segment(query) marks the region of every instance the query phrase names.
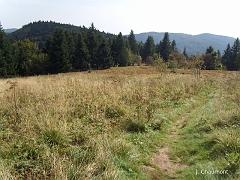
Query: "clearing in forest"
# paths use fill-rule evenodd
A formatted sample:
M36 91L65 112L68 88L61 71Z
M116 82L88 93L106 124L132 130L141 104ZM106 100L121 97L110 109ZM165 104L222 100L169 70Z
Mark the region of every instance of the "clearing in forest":
M168 72L160 74L155 67L147 66L134 66L121 68L118 67L100 71L82 72L20 78L0 79L0 179L143 179L239 179L240 139L239 125L240 117L239 113L240 105L239 94L240 76L239 72L215 71L203 71L200 78L196 78L191 70L179 70L175 73Z

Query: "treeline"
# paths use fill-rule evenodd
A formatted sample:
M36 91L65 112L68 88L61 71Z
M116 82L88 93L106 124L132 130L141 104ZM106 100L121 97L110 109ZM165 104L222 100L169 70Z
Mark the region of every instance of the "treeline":
M215 50L212 46L207 47L204 54L199 53L194 55L192 54L189 56L185 47L183 52L179 52L177 48L176 49L176 44L175 40L170 41L168 33L165 34L162 40L160 40L160 43L155 45L154 41L152 36L148 36L145 44L142 44L143 49L141 51L141 56L145 62L145 63L153 65L156 60L160 58L165 62L167 67L172 69L183 68L197 68L209 70L216 70L220 69L233 70L240 70L240 43L238 37L235 41L231 48L229 43L222 56L219 50Z
M68 24L63 24L52 21L40 21L36 22L32 22L26 25L25 25L20 29L19 29L8 35L9 38L13 38L14 40L19 41L23 40L26 38L35 43L38 45L39 49L43 49L48 38L53 35L54 32L56 28L60 28L66 30L70 32L72 31L76 32L80 32L83 30L88 29L84 26L76 26ZM103 35L105 37L109 38L113 36L113 34L102 32L98 31L98 33Z
M196 66L206 69L221 69L223 64L229 70L240 70L240 48L239 39L236 40L232 47L228 44L223 56L221 56L219 51L215 51L211 46L206 49L206 53L201 55L200 54L188 56L185 48L182 53L177 50L175 40L171 41L170 40L168 33L166 33L161 41L157 44L154 43L153 37L149 36L145 43L137 42L133 31L131 31L128 37L123 37L122 33L108 37L101 33L92 25L88 28L83 28L80 32L71 30L71 31L61 28L56 28L53 34L47 38L46 42L43 49L39 49L38 45L27 39L19 41L15 41L7 36L3 30L2 26L0 26L0 77L24 76L46 74L52 74L66 72L84 71L94 69L106 69L115 66L128 66L142 63L146 63L148 65L154 65L160 59L169 68L175 69L178 68L193 68Z

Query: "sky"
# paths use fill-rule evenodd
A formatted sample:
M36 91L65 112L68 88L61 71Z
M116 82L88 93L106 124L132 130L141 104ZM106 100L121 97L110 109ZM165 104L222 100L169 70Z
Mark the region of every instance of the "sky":
M135 35L144 32L158 32L181 33L190 34L194 35L204 33L208 33L227 36L235 38L240 37L240 0L153 0L0 0L0 20L4 29L13 28L21 28L23 25L40 20L45 21L53 21L63 23L89 27L93 23L98 30L116 34L120 32L124 35L128 35L132 29Z

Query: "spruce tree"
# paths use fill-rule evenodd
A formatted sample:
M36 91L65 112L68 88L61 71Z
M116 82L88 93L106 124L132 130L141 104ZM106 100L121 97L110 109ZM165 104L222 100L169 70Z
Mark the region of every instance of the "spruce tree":
M231 49L231 59L230 68L228 69L232 70L236 70L237 69L236 66L235 62L237 58L238 53L240 50L240 42L238 38L237 38L234 43Z
M104 38L103 38L98 50L98 57L100 65L99 69L105 69L109 68L113 65L113 61L111 53L111 49L108 41Z
M173 51L177 50L176 43L176 41L174 39L171 44L171 51Z
M88 70L90 69L89 65L90 61L90 57L88 49L86 44L84 40L84 36L83 33L78 33L77 37L75 50L73 62L73 66L75 71L79 71Z
M154 40L152 36L148 36L148 37L145 44L144 43L143 55L142 53L143 57L143 59L145 62L148 56L153 56L153 55L156 51L156 47L154 43Z
M0 77L6 77L8 75L7 70L7 64L5 55L6 49L6 35L3 29L1 23L0 26Z
M231 52L231 48L229 42L226 49L227 50L225 50L223 55L222 58L222 63L225 67L226 65L227 70L228 69L231 62L231 55L232 57Z
M234 64L235 62L236 68L236 70L240 70L240 51L238 51L236 58Z
M95 28L93 23L92 23L87 33L87 44L90 56L90 60L91 68L96 69L97 67L98 62L96 61L98 61L97 56L99 43L98 38L98 34L96 28Z
M76 47L74 39L75 33L73 32L69 32L65 30L64 32L65 34L67 44L68 58L71 64L73 64L73 60L75 51L75 45Z
M134 54L137 54L138 52L137 42L135 38L135 36L133 30L131 30L129 37L128 35L128 40L131 52Z
M169 53L170 54L172 50L171 43L170 41L168 32L167 31L164 35L162 42L161 40L159 46L159 52L157 53L160 53L162 58L163 58L164 61L168 61L169 57Z
M112 49L112 52L114 60L114 65L117 66L127 66L128 64L128 53L121 31L116 38L114 38L111 49Z
M11 77L16 75L17 71L17 63L18 63L15 55L15 51L13 46L9 39L8 39L6 34L3 29L2 25L0 23L0 77Z
M48 54L50 59L51 67L51 71L49 72L53 73L68 72L72 70L72 65L69 58L69 54L67 48L67 42L64 31L62 29L58 28L56 28L56 29L54 32L53 37L48 40L47 47L50 49L47 49Z

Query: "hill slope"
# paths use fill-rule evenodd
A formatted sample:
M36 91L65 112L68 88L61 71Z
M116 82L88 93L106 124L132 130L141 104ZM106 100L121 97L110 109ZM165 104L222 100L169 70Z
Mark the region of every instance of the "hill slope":
M52 35L54 31L57 27L65 29L69 31L73 31L78 32L82 31L85 27L70 25L72 24L64 24L58 23L51 21L40 21L31 23L25 25L21 28L10 34L9 35L9 36L18 41L19 40L23 40L24 38L28 38L30 41L35 42L37 43L40 49L42 49L43 48L45 43L48 38L48 37ZM98 33L102 34L107 37L112 36L114 35L103 32L100 32Z
M190 54L195 54L199 52L204 54L207 48L207 47L212 46L215 50L219 50L222 54L226 48L229 42L231 46L235 40L234 38L230 37L217 35L209 34L205 33L205 34L196 35L192 35L180 33L169 33L170 41L175 40L177 44L177 47L181 53L182 51L183 53L184 47L186 47L187 53ZM146 32L148 33L144 33L136 34L135 36L137 41L145 43L148 36L152 36L153 37L156 44L160 42L163 38L165 33L161 32L162 33L154 32Z
M50 21L51 22L39 21L37 22L30 23L26 25L25 25L21 28L10 34L8 35L10 36L14 39L18 41L19 40L23 40L24 38L28 38L30 41L35 42L39 45L39 48L43 48L45 43L45 42L52 33L53 35L54 30L58 27L66 29L71 31L72 30L79 32L83 28L79 27L65 24L62 24Z

